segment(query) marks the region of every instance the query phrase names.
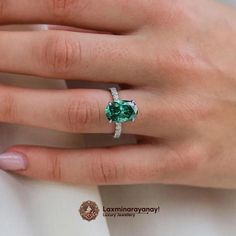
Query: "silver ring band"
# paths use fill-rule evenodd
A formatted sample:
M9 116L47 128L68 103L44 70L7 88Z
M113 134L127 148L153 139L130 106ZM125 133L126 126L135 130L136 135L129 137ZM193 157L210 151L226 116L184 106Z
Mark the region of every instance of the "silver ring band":
M116 139L119 139L122 133L122 123L115 123L115 132L113 137ZM113 98L113 100L114 102L119 100L119 95L117 89L114 87L109 89Z
M119 99L119 95L117 90L115 87L108 89L110 90L114 101L120 100Z

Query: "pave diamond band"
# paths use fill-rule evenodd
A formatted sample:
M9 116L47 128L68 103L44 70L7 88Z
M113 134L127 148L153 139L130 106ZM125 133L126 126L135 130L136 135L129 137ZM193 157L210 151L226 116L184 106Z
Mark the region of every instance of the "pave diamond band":
M124 100L120 100L118 92L116 88L111 88L108 90L110 90L113 100L113 102L109 102L105 110L105 112L106 116L110 123L115 123L115 129L114 138L116 139L120 138L122 131L122 123L128 122L131 121L135 121L136 118L138 113L138 108L135 102L134 101Z
M122 124L120 123L115 123L115 132L113 137L116 139L119 139L122 133ZM119 100L119 96L118 92L116 88L111 88L109 89L113 98L113 100L114 102ZM110 122L112 122L111 119Z
M115 128L115 132L113 137L116 139L119 139L121 135L122 131L122 124L120 123L115 123L116 127Z
M114 101L115 101L119 100L119 96L118 92L116 88L110 88L111 93Z

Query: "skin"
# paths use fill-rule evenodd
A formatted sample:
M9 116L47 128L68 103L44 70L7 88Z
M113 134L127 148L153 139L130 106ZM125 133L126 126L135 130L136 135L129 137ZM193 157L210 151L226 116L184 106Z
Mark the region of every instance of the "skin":
M119 184L152 183L177 184L206 187L235 188L236 184L236 33L236 11L214 1L206 0L138 0L134 1L118 0L37 0L0 1L0 24L25 23L42 23L54 25L64 25L68 27L38 32L0 32L0 53L5 56L0 59L0 71L11 73L42 76L54 79L69 79L117 83L122 85L121 98L135 100L139 107L140 112L135 123L124 123L124 133L137 135L138 145L76 150L69 150L27 146L12 147L7 151L24 154L27 164L26 169L15 171L15 173L36 178L78 184ZM114 125L107 122L104 113L104 108L111 99L110 91L83 89L52 91L8 87L0 85L0 121L48 128L76 133L113 133Z

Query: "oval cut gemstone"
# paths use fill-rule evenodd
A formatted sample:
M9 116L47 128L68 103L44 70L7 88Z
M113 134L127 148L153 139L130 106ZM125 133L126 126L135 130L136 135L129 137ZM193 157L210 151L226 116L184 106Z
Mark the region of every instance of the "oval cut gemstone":
M118 123L122 123L130 121L134 121L137 116L138 112L138 109L136 104L134 101L122 100L119 100L109 103L105 110L106 116L110 122Z

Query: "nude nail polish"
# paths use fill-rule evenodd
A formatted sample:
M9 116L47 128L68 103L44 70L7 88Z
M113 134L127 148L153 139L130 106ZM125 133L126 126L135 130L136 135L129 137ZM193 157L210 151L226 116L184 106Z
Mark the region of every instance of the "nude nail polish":
M8 171L14 171L25 170L27 167L27 162L26 158L23 154L14 152L8 152L0 154L0 169Z

